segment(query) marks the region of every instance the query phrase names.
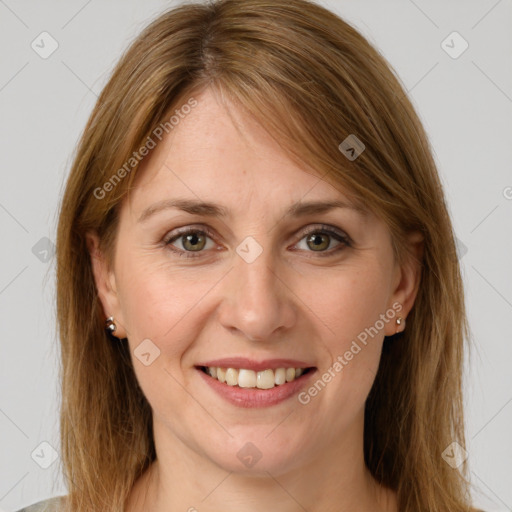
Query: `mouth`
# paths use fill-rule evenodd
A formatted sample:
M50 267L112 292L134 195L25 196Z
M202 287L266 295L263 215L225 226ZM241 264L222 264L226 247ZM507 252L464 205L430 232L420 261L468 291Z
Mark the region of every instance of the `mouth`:
M268 390L278 386L282 386L288 383L294 382L314 371L316 367L302 367L284 366L276 368L268 368L258 371L252 369L215 366L196 366L197 369L218 382L226 385L239 388L250 389Z
M282 403L287 402L309 384L317 368L303 361L292 359L278 359L256 360L243 357L231 357L216 360L202 361L195 366L198 375L201 379L213 393L236 407L247 408L257 408L273 406Z

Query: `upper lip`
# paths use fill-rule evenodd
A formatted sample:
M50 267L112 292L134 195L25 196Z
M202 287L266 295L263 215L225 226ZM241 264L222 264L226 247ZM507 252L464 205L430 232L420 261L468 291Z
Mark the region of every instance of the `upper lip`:
M314 366L305 362L292 359L270 359L258 361L242 357L232 357L206 361L201 363L196 366L246 369L257 371L262 371L267 369L288 368L310 368Z

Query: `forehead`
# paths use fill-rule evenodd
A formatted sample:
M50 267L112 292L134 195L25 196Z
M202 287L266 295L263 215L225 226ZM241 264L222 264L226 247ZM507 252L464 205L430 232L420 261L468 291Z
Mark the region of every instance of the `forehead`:
M279 204L285 205L302 200L348 200L339 185L320 178L321 173L307 165L298 165L256 120L247 112L222 99L212 91L208 89L195 97L197 105L157 144L150 157L145 159L139 167L135 187L130 194L130 208L136 216L150 203L175 197L220 202L235 211L257 204L263 209Z

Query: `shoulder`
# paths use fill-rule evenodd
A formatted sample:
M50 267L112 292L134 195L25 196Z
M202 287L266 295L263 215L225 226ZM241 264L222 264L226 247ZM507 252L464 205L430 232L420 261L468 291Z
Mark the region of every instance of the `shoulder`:
M56 497L40 501L16 511L17 512L60 512L60 508L64 502L64 496Z

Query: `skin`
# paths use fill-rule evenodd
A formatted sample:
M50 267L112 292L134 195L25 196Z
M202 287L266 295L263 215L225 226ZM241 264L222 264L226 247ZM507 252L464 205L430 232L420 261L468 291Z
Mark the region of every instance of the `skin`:
M239 355L259 360L284 357L300 359L318 368L316 379L350 348L352 341L397 302L403 307L399 315L405 319L413 304L419 286L419 268L410 259L401 267L394 261L389 230L377 217L344 207L299 218L283 218L283 213L293 202L334 199L348 201L340 187L321 180L313 168L299 168L255 120L208 90L195 97L199 103L157 146L150 157L144 160L131 195L122 205L114 261L110 269L98 249L96 233L87 235L98 293L106 316L114 315L118 338L128 337L137 379L153 410L157 460L135 484L127 502L127 511L240 511L278 510L284 512L307 511L397 511L396 494L376 483L365 466L363 456L364 405L378 369L383 339L404 328L391 320L306 406L295 396L277 405L258 409L236 407L220 397L206 385L194 365L205 360ZM180 197L219 203L232 212L226 219L194 215L175 209L166 209L139 223L138 218L145 209L160 200ZM164 244L179 227L210 228L215 236L187 245L184 237L174 239L172 247L197 257L180 257ZM142 365L132 352L147 337L159 348L161 354L148 366ZM254 238L264 250L250 265L235 250L248 235ZM252 468L245 467L236 455L249 440L263 455ZM348 234L353 243L349 247L321 230L322 223ZM317 250L305 231L310 228L320 235L321 248ZM411 246L419 255L421 242L411 236ZM199 245L201 252L190 250Z

